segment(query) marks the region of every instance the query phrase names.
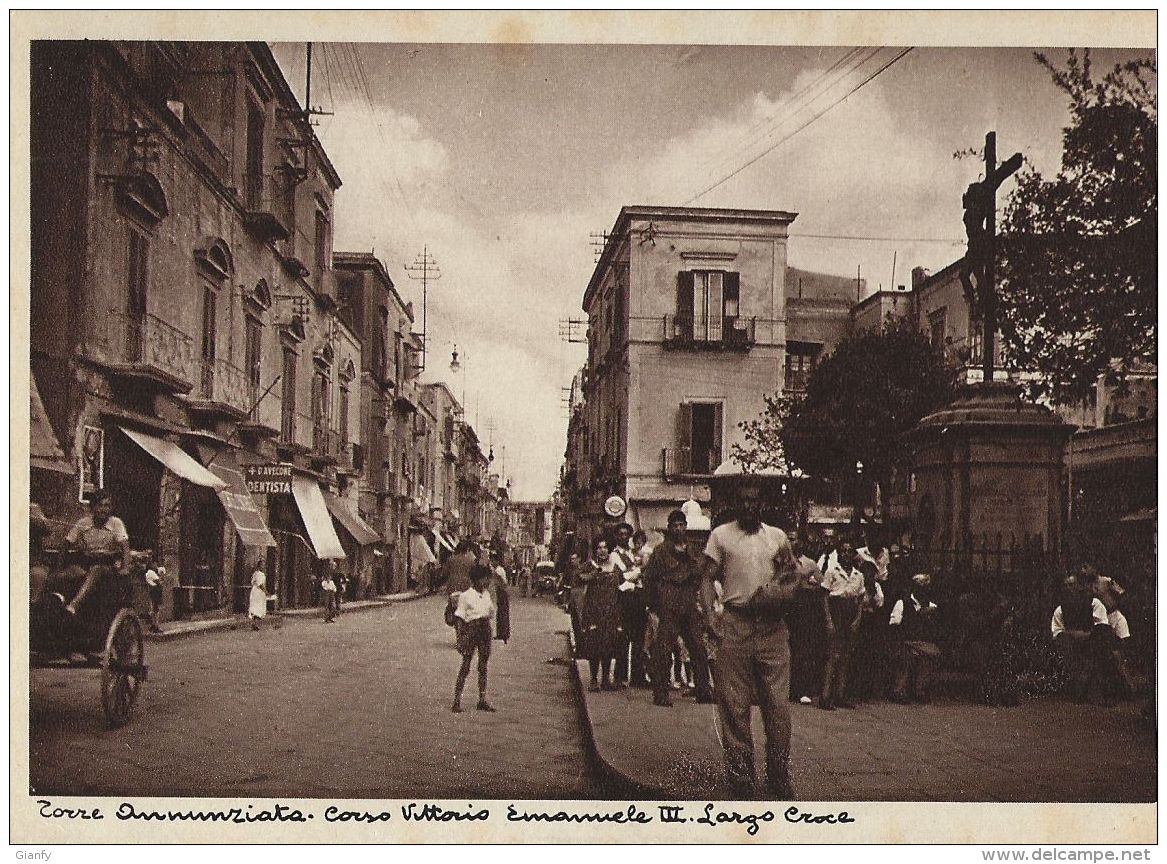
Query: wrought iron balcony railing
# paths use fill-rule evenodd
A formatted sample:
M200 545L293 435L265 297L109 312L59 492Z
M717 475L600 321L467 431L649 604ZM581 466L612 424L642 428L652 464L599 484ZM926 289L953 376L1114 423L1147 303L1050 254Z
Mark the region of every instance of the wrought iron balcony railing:
M251 384L245 372L227 361L219 358L202 358L198 398L209 403L226 406L243 415L247 415L251 405Z
M698 318L690 316L665 315L663 338L665 343L674 346L709 347L725 350L746 350L754 344L757 319L737 316L716 316L709 318Z
M110 310L107 344L110 350L109 365L129 374L156 379L161 383L170 385L175 392L188 392L196 382L195 342L190 336L154 315L147 313L136 315L120 310Z
M706 476L711 475L721 462L720 450L700 448L696 450L684 447L682 448L662 448L662 475L665 479L681 476Z

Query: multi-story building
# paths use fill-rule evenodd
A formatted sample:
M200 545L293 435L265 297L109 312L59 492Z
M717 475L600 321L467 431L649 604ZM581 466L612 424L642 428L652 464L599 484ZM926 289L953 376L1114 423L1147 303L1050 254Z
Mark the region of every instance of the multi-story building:
M507 544L513 555L523 566L533 567L536 562L547 557L552 539L553 503L548 501L510 501L508 507L507 531L505 537Z
M429 437L428 480L429 499L428 507L433 527L447 532L458 513L457 487L458 439L457 431L463 408L448 386L443 382L427 383L422 389L422 403L433 417L437 432Z
M340 308L338 314L353 327L363 344L361 394L364 475L360 490L360 512L372 525L383 542L372 575L372 583L378 594L405 589L408 564L408 531L411 518L423 510L419 497L417 451L423 439L416 433L426 425L419 417L419 353L412 306L403 301L383 264L372 253L336 252L333 257Z
M627 502L627 521L646 529L663 529L667 512L689 497L708 501L707 480L742 436L737 424L757 417L764 408L763 396L780 389L785 367L787 228L797 215L790 212L668 207L624 207L617 218L583 297L583 307L588 316L588 358L581 380L583 399L570 439L580 447L568 460L578 498L580 527L590 535L607 519L602 505L613 494Z
M328 509L346 516L361 436L357 374L362 353L354 332L337 318L330 262L334 195L341 181L268 48L262 43L34 42L31 53L31 367L53 431L79 470L71 489L34 488L33 495L59 527L72 522L95 487L111 490L135 548L152 548L177 584L165 597L164 614L243 608L251 566L264 558L271 590L289 607L313 602L316 561L346 558ZM244 465L291 465L291 494L251 495L243 480Z

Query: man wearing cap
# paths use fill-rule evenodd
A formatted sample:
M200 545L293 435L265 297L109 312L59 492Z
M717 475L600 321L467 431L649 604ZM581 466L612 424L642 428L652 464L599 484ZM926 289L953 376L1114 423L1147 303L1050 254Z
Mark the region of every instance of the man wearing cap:
M692 661L697 702L710 703L714 701L710 678L708 658L701 636L703 623L699 605L704 564L701 556L691 549L686 537L687 517L681 510L674 510L668 515L666 540L654 549L643 572L648 610L655 636L652 647L652 677L655 706L672 707L669 692L669 665L678 635L683 641Z
M755 774L750 710L755 698L760 708L766 735L767 786L769 795L780 800L792 798L789 759L791 725L788 701L790 666L789 635L781 614L773 611L792 601L798 588L796 563L786 533L761 521L758 488L745 484L739 490L741 505L737 519L713 529L704 551L708 560L702 587L702 599L710 634L716 645L715 690L729 782L734 793L743 798L753 798ZM723 612L719 615L714 612L715 581L722 585ZM767 608L761 610L754 602L757 595L766 594Z
M938 607L931 599L931 576L925 572L912 576L910 592L907 597L897 601L890 615L889 624L898 631L901 641L901 655L892 698L895 702L906 703L913 699L924 704L930 700L928 685L931 672L941 653L937 644Z

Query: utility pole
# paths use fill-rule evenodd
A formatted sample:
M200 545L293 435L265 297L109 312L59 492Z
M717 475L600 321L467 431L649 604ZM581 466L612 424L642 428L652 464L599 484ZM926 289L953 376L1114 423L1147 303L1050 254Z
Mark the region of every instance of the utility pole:
M423 252L416 257L414 263L403 267L410 279L422 281L423 295L422 311L423 315L422 330L422 357L421 364L417 367L419 373L425 370L426 366L427 346L427 300L428 282L440 280L442 274L436 261L428 252L428 246L423 246Z

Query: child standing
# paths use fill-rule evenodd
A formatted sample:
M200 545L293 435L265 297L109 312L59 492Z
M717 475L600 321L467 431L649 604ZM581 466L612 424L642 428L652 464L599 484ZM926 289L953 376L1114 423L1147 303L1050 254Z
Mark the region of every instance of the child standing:
M457 634L457 647L462 659L456 682L452 712L461 713L461 695L468 676L473 655L477 650L479 698L477 710L491 712L496 710L486 701L487 679L487 668L492 640L491 619L495 609L489 590L493 575L489 566L475 564L470 571L471 587L459 593L455 614Z

